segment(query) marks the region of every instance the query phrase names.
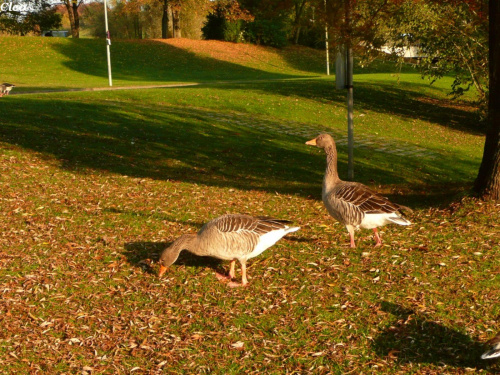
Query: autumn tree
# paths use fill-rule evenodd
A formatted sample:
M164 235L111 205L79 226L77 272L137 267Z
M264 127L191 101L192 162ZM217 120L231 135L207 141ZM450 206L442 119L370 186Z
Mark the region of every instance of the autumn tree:
M246 10L242 9L238 1L234 0L220 0L213 2L204 26L202 29L203 37L207 39L223 40L233 42L238 42L242 41L242 35L244 23L253 21L254 17Z
M272 46L277 47L284 47L288 42L291 29L291 20L290 16L293 8L293 0L240 0L243 9L247 10L254 16L254 20L246 25L245 32L246 40L252 43Z
M144 29L150 29L150 34L156 35L155 31L151 30L153 25L157 23L158 19L161 30L160 34L162 39L166 39L170 36L176 38L184 36L198 38L201 36L201 29L204 18L208 12L210 0L129 0L123 3L121 15L124 19L133 15L141 19L144 24ZM193 31L194 27L198 30Z
M380 55L380 49L386 42L391 34L391 29L388 25L389 21L399 8L400 0L340 0L338 1L326 0L326 12L319 12L324 21L329 25L329 38L333 45L340 46L349 44L358 58L371 60L375 56ZM318 9L323 9L318 3Z
M392 27L392 40L394 48L401 50L406 47L413 46L419 46L421 57L419 67L423 74L435 80L447 75L454 75L452 90L456 97L473 88L478 95L480 101L485 101L488 87L488 40L487 5L486 0L408 0L403 2L390 21Z
M433 0L409 0L402 2L399 14L390 21L395 23L393 38L399 46L418 44L424 57L420 65L423 74L435 79L452 74L454 78L452 91L457 97L474 87L484 112L486 137L482 160L474 188L482 197L500 200L500 54L500 9L499 0L447 0L443 1Z

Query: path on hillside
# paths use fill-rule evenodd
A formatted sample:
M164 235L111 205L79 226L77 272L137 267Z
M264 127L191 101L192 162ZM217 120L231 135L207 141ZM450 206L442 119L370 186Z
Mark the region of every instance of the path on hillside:
M59 89L37 90L32 91L16 92L12 91L9 95L21 95L44 94L56 93L71 92L80 92L103 91L130 90L141 89L173 88L177 87L196 86L203 85L209 83L181 83L177 84L154 85L140 86L115 86L107 87L85 88L73 88Z
M221 123L231 123L272 133L276 132L309 138L313 138L323 131L333 134L338 145L343 146L347 144L347 136L333 129L314 124L297 122L289 120L285 124L263 116L249 115L245 113L222 113L214 111L191 108L187 109L180 107L168 107L170 111L186 116L192 116L194 111L200 116ZM427 149L407 143L378 136L365 135L361 136L356 135L355 144L357 148L365 148L380 152L396 155L433 159L437 157L436 153ZM20 95L71 92L80 92L103 91L172 88L224 84L265 82L310 79L311 77L305 78L252 80L240 81L224 81L170 84L160 85L85 88L44 90L13 93L9 95Z
M261 83L277 81L307 80L320 77L318 76L310 76L312 77L288 78L263 79L261 80L241 80L219 81L202 82L182 83L177 83L157 85L129 86L119 86L87 88L70 88L54 89L40 90L17 92L13 91L8 95L23 95L44 94L70 92L92 92L105 91L128 90L149 89L172 88L183 87L216 85L250 83Z

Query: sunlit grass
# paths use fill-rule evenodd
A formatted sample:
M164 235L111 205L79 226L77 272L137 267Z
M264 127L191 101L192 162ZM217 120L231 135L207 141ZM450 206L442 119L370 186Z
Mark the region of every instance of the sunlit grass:
M254 80L301 77L323 74L321 51L307 50L307 55L292 47L282 50L271 48L210 41L183 40L114 41L111 50L113 87L192 82L209 82L225 80ZM23 37L2 37L0 41L0 55L2 62L2 80L15 83L17 92L45 89L108 87L108 75L104 40L86 39Z
M360 73L355 86L355 178L415 210L410 227L385 226L382 230L383 247L374 250L370 231L357 232L358 249L349 249L347 231L327 214L320 199L325 154L304 144L308 137L324 130L345 137L345 93L333 90L332 78L310 78L283 82L239 83L186 88L131 91L68 93L9 96L1 99L0 152L0 320L0 360L5 373L156 373L316 373L453 374L494 372L499 367L479 360L485 341L499 329L496 319L500 313L499 272L500 206L466 197L480 162L483 134L470 107L459 103L449 106L444 85L428 88L405 84L407 75L398 82L390 73L379 72L380 86ZM249 262L249 287L233 290L217 282L214 272L227 272L227 263L183 253L161 281L157 276L158 254L180 234L197 231L205 222L226 212L273 216L294 221L301 229ZM423 152L401 156L379 146L357 147L368 140ZM346 146L339 145L340 175L346 176Z

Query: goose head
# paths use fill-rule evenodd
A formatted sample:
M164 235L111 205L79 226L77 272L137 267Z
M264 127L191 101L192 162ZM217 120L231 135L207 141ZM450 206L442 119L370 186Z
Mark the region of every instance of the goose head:
M177 239L174 243L163 251L160 257L159 262L160 266L159 277L161 277L173 263L177 260L179 255L182 250L190 250L191 247L196 240L196 235L190 234L185 234Z
M174 263L177 259L180 251L176 252L171 246L163 251L159 260L160 267L159 276L160 277L167 271L168 267Z
M329 147L330 146L335 146L335 143L333 139L330 135L326 133L322 133L315 138L308 141L305 143L308 145L316 146L324 149Z

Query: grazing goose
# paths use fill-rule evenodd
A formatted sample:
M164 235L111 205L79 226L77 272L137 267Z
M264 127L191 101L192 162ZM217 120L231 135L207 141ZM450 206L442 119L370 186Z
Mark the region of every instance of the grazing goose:
M409 208L392 203L386 198L380 195L361 183L343 181L339 178L337 168L337 152L335 143L332 137L327 134L320 134L319 136L305 143L325 149L327 157L327 166L323 182L322 197L324 203L329 213L337 220L345 225L350 235L350 245L352 248L356 247L354 239L354 230L360 228L373 229L375 239L376 243L376 247L381 246L381 240L376 228L391 223L402 225L410 225L411 223L400 215L400 211L405 209L411 211Z
M491 346L491 349L481 355L481 359L491 359L500 357L500 333L498 333L495 337L488 342Z
M6 95L10 94L9 93L15 85L7 83L2 83L0 86L0 97Z
M160 259L160 277L164 274L168 267L176 261L180 252L184 249L201 256L208 256L231 261L229 277L217 274L220 281L229 280L235 277L235 260L239 261L241 265L242 277L242 284L230 282L229 286L233 287L247 285L246 260L257 256L270 247L288 233L296 231L301 227L288 227L289 221L263 217L255 217L237 214L220 216L205 224L197 234L186 234L180 237L169 247L162 252Z

